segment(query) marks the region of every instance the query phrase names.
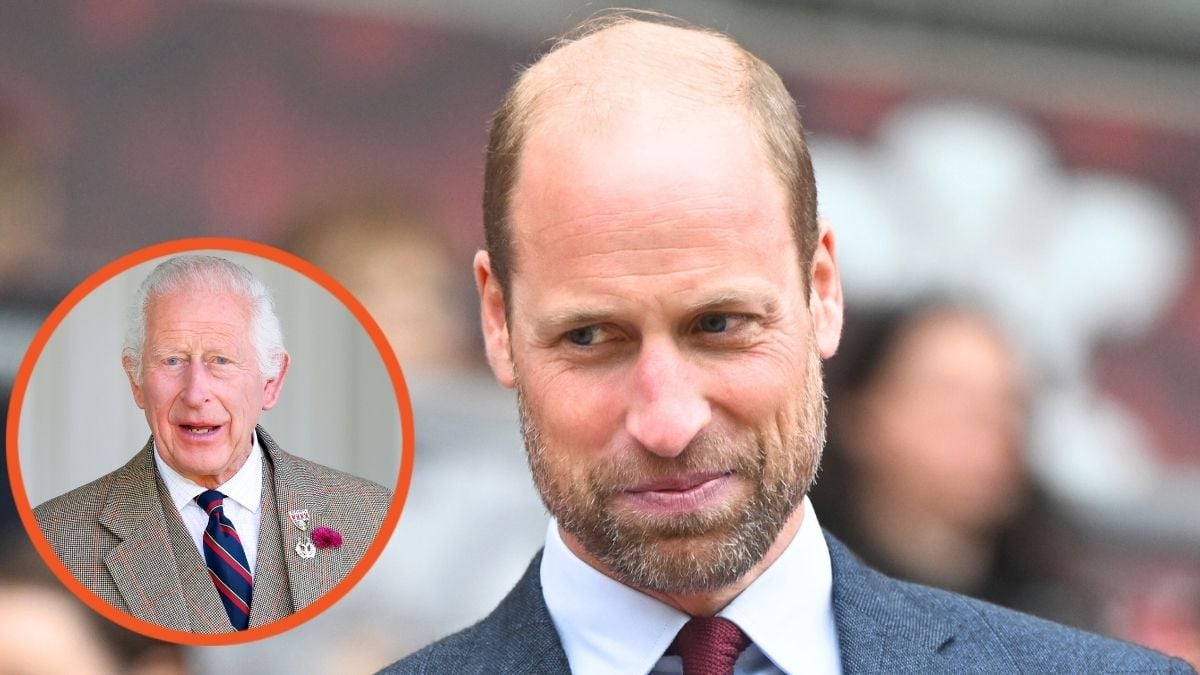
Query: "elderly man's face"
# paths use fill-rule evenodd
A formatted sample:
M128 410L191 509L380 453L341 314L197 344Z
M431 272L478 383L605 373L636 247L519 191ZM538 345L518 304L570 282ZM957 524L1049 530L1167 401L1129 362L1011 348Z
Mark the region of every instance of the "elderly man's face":
M825 232L815 259L812 293L807 294L789 219L789 201L742 112L713 106L700 111L615 115L600 129L540 128L527 139L512 210L516 262L508 299L502 296L483 253L476 260L490 360L500 382L517 387L527 447L536 483L572 549L632 585L668 593L700 592L729 585L761 560L787 522L797 522L797 506L811 482L825 435L819 354L833 353L840 332L841 300L830 235Z
M152 299L148 305L141 384L130 378L136 404L144 410L161 456L175 471L201 485L212 488L224 483L243 465L250 451L251 435L262 411L275 405L284 375L265 380L259 369L256 352L250 336L250 302L234 293L186 290Z

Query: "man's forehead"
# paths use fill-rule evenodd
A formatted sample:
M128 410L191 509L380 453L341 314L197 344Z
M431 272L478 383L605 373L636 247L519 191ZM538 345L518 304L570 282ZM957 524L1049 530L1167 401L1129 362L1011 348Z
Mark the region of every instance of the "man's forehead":
M677 116L673 124L663 125L658 118L630 120L609 130L585 132L568 137L547 133L530 139L513 195L510 226L513 234L514 284L565 285L577 291L622 288L629 293L684 276L696 282L724 274L733 261L765 260L763 255L787 250L789 266L795 259L786 192L753 141L749 124L739 112L706 110L702 114Z
M518 169L511 210L516 240L537 230L543 218L611 215L620 212L637 213L660 207L665 218L699 209L710 212L735 211L765 206L731 199L729 186L751 184L782 193L782 188L759 144L751 121L743 111L730 106L672 107L650 94L641 105L629 105L576 116L566 105L528 134Z
M247 327L250 320L251 309L249 300L232 291L207 289L198 287L186 287L152 296L147 299L146 312L146 324L158 323L168 318L175 323L181 321L198 324L206 323L215 326Z
M732 41L705 32L666 25L633 21L608 27L555 50L524 74L518 87L521 108L528 111L514 186L517 200L525 188L544 189L542 182L530 181L529 166L549 163L555 167L550 176L583 167L592 156L602 156L603 161L571 177L572 189L604 192L607 182L637 181L639 169L656 178L708 169L694 157L717 128L736 128L738 144L767 158L746 102L744 81L747 75L744 54ZM663 161L674 159L674 167Z

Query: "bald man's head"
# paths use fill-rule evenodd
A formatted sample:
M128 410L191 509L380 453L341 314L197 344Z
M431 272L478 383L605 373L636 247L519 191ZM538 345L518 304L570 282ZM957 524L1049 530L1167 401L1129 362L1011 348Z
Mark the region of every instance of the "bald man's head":
M513 193L519 186L522 152L533 134L556 133L564 137L607 129L627 114L658 115L665 121L692 111L726 107L744 114L755 130L762 151L791 201L791 220L801 264L807 269L817 240L816 194L811 163L795 104L776 72L727 36L656 14L621 12L592 19L562 38L547 54L519 76L493 119L486 161L483 221L492 272L506 293L515 270L513 225L510 221Z

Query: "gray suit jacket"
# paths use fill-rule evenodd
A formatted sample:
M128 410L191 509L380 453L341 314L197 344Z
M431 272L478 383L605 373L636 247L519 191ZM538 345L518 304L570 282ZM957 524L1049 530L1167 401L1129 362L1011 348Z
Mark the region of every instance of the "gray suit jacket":
M204 562L173 504L155 466L150 441L126 465L107 475L39 505L34 512L43 536L74 577L108 604L135 617L174 630L201 633L229 632L233 630ZM250 627L260 626L284 617L314 602L344 578L374 539L390 504L391 492L372 482L284 453L260 425L257 429L264 453L263 495ZM314 559L301 559L293 550L301 534L287 515L292 509L309 509L311 527L326 525L342 533L344 542L341 548L318 549Z
M833 567L833 602L843 668L845 674L869 673L1195 673L1187 664L1141 647L1071 629L959 595L892 579L867 568L836 540L827 535ZM540 553L513 590L484 621L423 649L382 671L390 674L459 673L532 674L556 675L569 672L568 663L542 596L539 577Z

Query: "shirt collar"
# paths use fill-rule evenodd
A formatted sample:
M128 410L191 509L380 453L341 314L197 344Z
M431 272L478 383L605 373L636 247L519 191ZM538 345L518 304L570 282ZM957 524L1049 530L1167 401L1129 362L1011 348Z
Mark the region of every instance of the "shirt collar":
M564 544L554 520L550 522L540 572L545 600L573 672L650 672L689 617L680 611L608 577L574 555ZM718 615L736 622L762 652L784 672L839 672L840 658L832 606L832 574L828 550L811 504L805 497L803 522L798 532L775 562Z
M777 560L757 579L718 614L735 622L782 672L840 673L840 653L832 604L832 570L828 548L814 510L806 497L803 504L804 517L799 531Z
M252 436L252 445L250 454L243 466L227 481L216 489L251 512L258 512L261 500L262 480L262 452L255 432ZM208 489L181 475L164 461L155 442L153 446L154 460L177 510L181 510L197 496Z

